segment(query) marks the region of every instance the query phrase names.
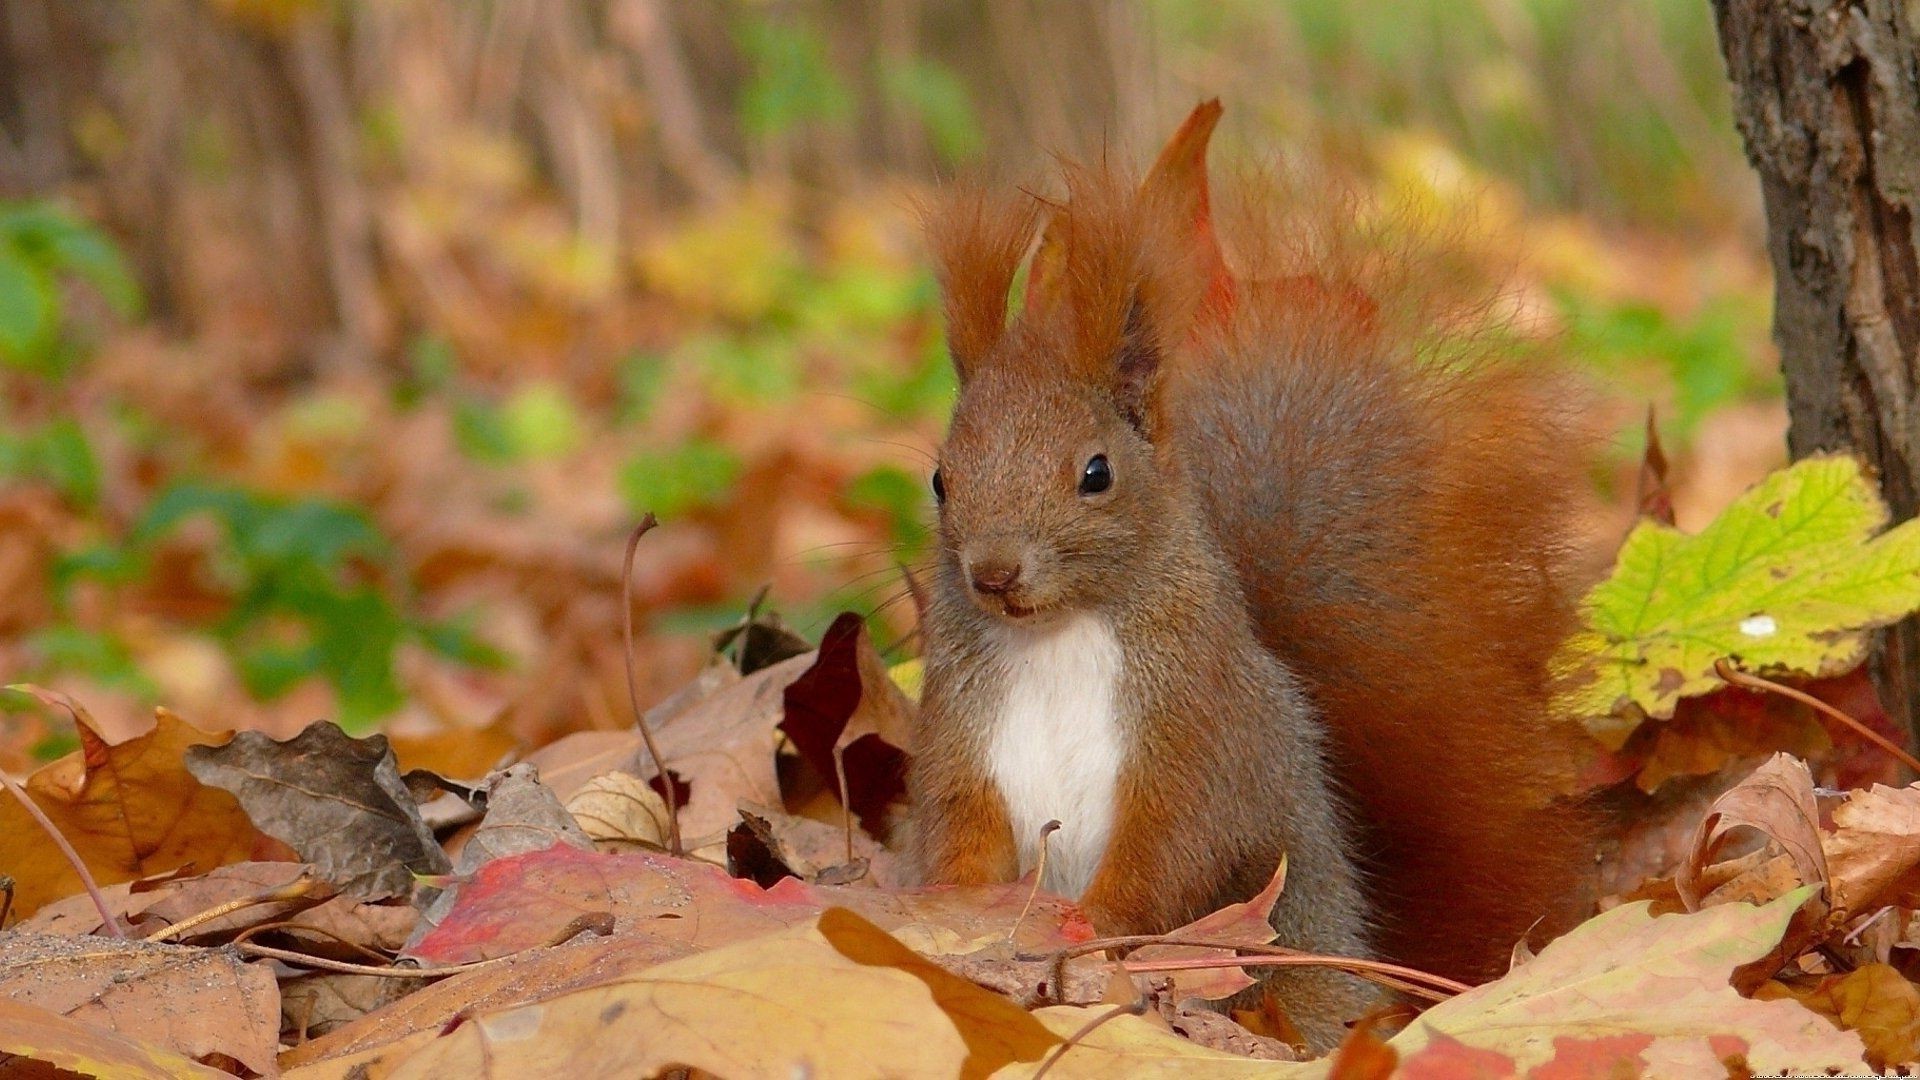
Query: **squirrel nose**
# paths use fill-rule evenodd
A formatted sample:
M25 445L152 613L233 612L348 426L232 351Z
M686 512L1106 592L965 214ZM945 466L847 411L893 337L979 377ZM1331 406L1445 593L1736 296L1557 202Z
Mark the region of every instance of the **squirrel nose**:
M1018 582L1021 570L1018 562L986 562L974 565L971 569L972 586L978 591L987 594L997 595L1006 593Z

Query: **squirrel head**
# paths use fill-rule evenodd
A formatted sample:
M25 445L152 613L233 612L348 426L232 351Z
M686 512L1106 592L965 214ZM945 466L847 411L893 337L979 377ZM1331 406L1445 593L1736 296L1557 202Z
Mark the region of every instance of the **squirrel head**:
M1067 199L1052 210L1031 264L1023 309L1009 322L1009 291L1038 226L1036 201L1026 195L997 199L976 191L962 193L929 223L945 298L950 350L962 386L932 484L939 507L939 535L948 578L988 615L1019 622L1096 607L1168 544L1184 487L1163 426L1162 398L1172 366L1213 298L1231 289L1207 220L1203 148L1220 108L1210 101L1197 110L1139 186L1101 170L1067 167Z

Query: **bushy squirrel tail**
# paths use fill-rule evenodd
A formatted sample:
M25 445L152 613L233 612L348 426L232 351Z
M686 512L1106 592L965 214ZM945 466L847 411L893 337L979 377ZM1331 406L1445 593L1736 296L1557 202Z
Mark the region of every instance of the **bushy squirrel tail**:
M1550 933L1575 915L1594 853L1593 817L1569 793L1595 750L1580 730L1552 714L1549 658L1572 627L1571 527L1593 441L1580 426L1580 394L1551 361L1525 356L1474 272L1420 223L1267 175L1241 186L1216 216L1203 158L1218 106L1208 102L1174 137L1144 185L1186 185L1203 264L1218 271L1185 363L1177 365L1170 419L1218 540L1235 565L1262 640L1305 683L1331 734L1338 780L1355 804L1383 956L1459 978L1491 977L1503 971L1513 944L1537 924Z

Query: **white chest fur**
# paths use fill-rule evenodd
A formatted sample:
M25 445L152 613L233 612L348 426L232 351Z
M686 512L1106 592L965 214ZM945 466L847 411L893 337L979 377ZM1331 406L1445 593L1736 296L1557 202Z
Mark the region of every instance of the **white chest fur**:
M1111 626L1095 616L1079 615L1043 629L1007 628L999 642L1006 678L1005 696L988 744L989 769L1006 803L1017 844L1023 874L1037 863L1040 831L1049 820L1061 821L1061 828L1049 838L1044 888L1075 898L1084 893L1103 857L1113 825L1115 788L1126 750L1115 704L1122 663L1121 647Z

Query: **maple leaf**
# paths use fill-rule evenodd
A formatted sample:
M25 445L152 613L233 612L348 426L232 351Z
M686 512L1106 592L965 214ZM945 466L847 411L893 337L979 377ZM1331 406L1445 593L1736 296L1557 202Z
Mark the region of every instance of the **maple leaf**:
M1720 1076L1724 1059L1738 1054L1755 1074L1791 1069L1862 1069L1861 1040L1790 1001L1749 1001L1728 985L1733 969L1767 955L1783 937L1790 920L1816 889L1807 886L1762 907L1733 902L1688 915L1651 916L1647 902L1624 905L1588 921L1546 947L1535 958L1507 976L1434 1007L1388 1043L1408 1062L1444 1037L1467 1049L1510 1057L1517 1075L1578 1051L1578 1042L1628 1034L1648 1037L1633 1050L1646 1076ZM1605 1052L1617 1058L1618 1046Z
M1692 536L1656 522L1642 521L1626 539L1610 577L1593 588L1582 603L1583 628L1567 640L1554 664L1567 681L1560 703L1610 749L1618 749L1645 718L1670 718L1679 700L1724 686L1713 670L1716 660L1735 657L1745 667L1830 677L1855 667L1865 656L1866 631L1895 622L1920 607L1920 523L1908 522L1877 536L1889 521L1889 512L1857 459L1850 456L1811 457L1770 476L1734 502L1707 528Z

